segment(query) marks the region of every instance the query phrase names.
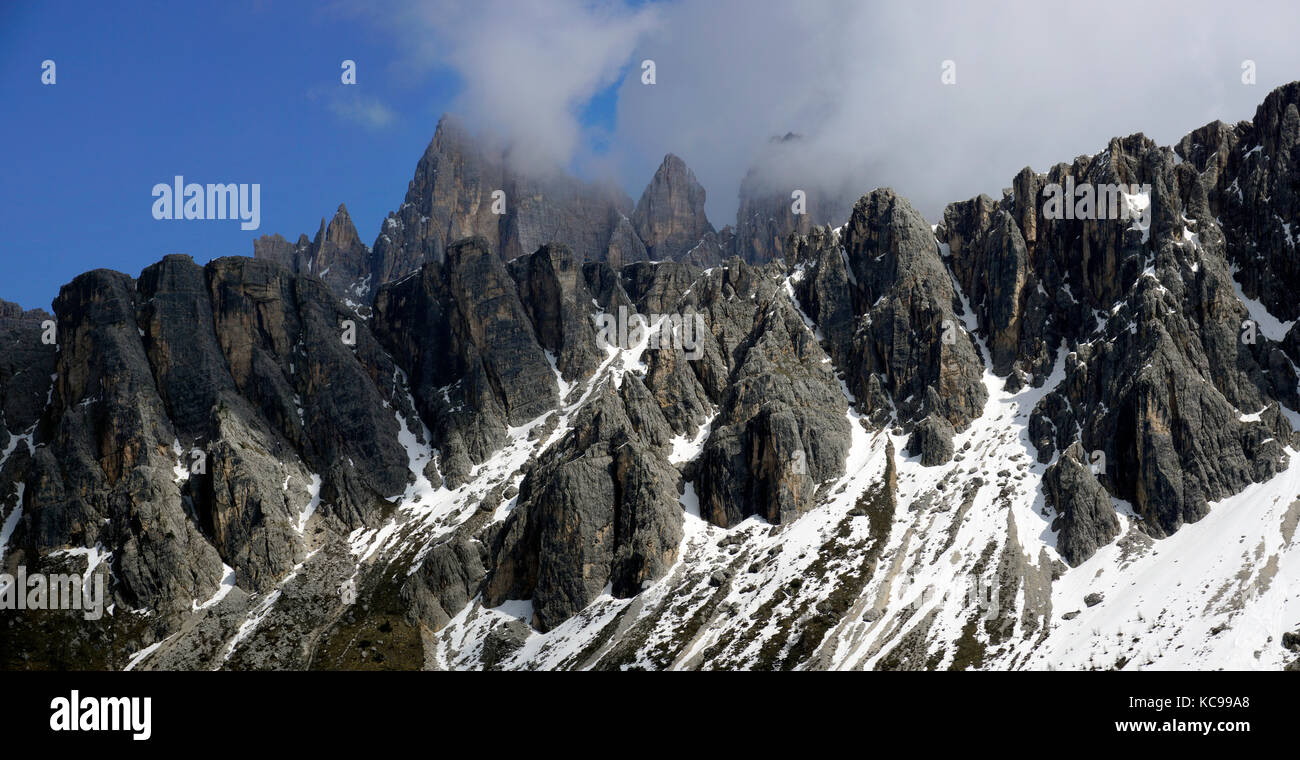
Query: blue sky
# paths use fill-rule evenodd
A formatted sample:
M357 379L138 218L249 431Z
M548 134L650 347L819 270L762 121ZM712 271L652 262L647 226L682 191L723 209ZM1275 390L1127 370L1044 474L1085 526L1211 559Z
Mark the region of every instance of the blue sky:
M187 253L200 262L224 255L250 255L255 237L277 232L292 240L304 232L313 237L320 220L345 202L366 244L372 243L384 216L400 204L417 161L432 136L437 119L464 86L454 70L436 66L418 75L392 76L393 44L384 31L344 13L294 4L232 0L220 3L156 2L80 2L0 3L0 97L6 115L0 121L3 176L0 186L0 298L47 309L61 286L83 271L103 267L135 274L167 253ZM261 226L245 232L237 221L155 221L150 188L179 174L194 182L261 183ZM383 102L391 119L380 126L362 116L337 114L331 104ZM582 112L586 123L610 124L614 100L608 93ZM344 58L357 62L357 85L345 87L339 79ZM56 84L41 84L41 63L56 61Z

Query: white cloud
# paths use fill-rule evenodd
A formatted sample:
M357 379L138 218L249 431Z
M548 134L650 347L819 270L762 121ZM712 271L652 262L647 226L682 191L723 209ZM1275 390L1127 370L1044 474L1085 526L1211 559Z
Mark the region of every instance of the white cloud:
M377 129L386 127L396 119L394 112L380 100L362 94L346 87L342 92L337 92L328 96L327 108L339 118L359 124L368 128Z
M1247 120L1272 87L1300 77L1299 5L1281 0L1219 4L1167 0L1130 4L918 2L865 3L854 0L809 0L797 3L756 3L745 0L688 0L665 7L659 30L647 36L636 54L658 61L658 84L649 88L629 79L621 88L617 129L613 139L628 177L647 177L668 150L683 156L709 191L709 216L722 224L734 218L738 182L771 137L793 131L806 136L793 163L801 169L781 181L806 184L814 177L831 186L848 183L857 195L879 186L893 186L933 221L946 203L986 192L996 197L1023 165L1038 169L1103 149L1110 137L1141 131L1164 145L1214 119ZM1250 58L1259 64L1258 86L1241 84L1241 61ZM944 59L957 62L957 84L945 87L939 80Z
M594 95L614 83L620 71L629 61L639 39L654 28L658 12L653 8L630 9L619 1L551 0L538 1L500 0L439 0L419 3L402 2L384 9L378 21L397 35L409 63L418 67L451 66L464 78L463 95L449 108L474 127L501 136L513 144L517 158L564 164L581 150L584 134L580 121L581 111Z
M947 202L1000 191L1025 164L1038 169L1104 148L1109 137L1141 131L1165 145L1213 119L1247 119L1272 87L1300 77L1300 46L1294 45L1300 6L1284 0L1240 0L1229 5L1170 0L1118 5L938 0L934 2L863 3L858 0L804 0L794 4L741 0L678 0L634 9L616 1L441 0L431 3L398 2L377 18L400 39L409 61L418 67L451 66L464 78L465 92L451 107L479 128L508 138L527 154L562 163L614 168L635 198L667 151L683 156L709 192L709 217L721 226L734 218L739 181L774 136L793 131L805 135L775 183L852 187L855 196L877 186L893 186L933 221ZM592 156L579 116L591 98L643 57L657 61L657 85L642 85L635 65L619 88L618 118L608 155ZM1242 85L1239 65L1247 58L1258 62L1258 86ZM940 84L941 64L956 61L957 85Z

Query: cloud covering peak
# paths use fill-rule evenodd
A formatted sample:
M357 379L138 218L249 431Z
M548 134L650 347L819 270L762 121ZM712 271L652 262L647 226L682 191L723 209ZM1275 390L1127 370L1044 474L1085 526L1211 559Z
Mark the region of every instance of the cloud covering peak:
M1025 164L1039 169L1103 148L1109 137L1141 131L1165 145L1208 121L1248 119L1270 88L1300 77L1300 51L1292 37L1300 22L1300 6L1277 0L1195 11L1182 2L1159 0L1113 11L1108 6L942 1L923 3L862 3L855 0L811 0L799 3L755 3L748 0L692 0L634 5L604 1L443 0L432 3L397 3L385 17L414 65L453 67L466 85L453 107L475 128L502 135L514 144L516 154L613 172L635 198L666 152L681 155L709 191L709 217L724 222L735 215L737 188L755 162L768 162L756 176L773 185L859 194L878 186L892 186L933 219L946 203L982 192L994 194ZM588 102L620 79L615 127L598 142L582 117ZM639 62L655 61L656 84L642 84ZM772 138L793 132L803 137L773 150ZM1256 68L1257 85L1242 82L1247 60Z

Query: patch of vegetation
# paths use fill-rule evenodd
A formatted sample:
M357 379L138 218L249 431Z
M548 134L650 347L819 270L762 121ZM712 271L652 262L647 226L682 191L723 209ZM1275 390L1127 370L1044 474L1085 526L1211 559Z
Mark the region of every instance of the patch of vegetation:
M86 620L82 611L8 610L0 614L0 670L39 670L43 671L94 670L122 670L133 653L143 648L142 642L152 622L149 618L121 611L111 616L106 613L98 620Z
M956 648L953 661L948 670L956 671L981 668L987 651L986 645L980 641L977 635L979 616L974 614L963 627L961 636L955 643Z
M419 629L408 621L404 602L400 599L399 584L391 582L377 584L374 595L369 597L366 604L356 603L329 629L324 633L310 664L310 670L420 670L424 664L424 651Z

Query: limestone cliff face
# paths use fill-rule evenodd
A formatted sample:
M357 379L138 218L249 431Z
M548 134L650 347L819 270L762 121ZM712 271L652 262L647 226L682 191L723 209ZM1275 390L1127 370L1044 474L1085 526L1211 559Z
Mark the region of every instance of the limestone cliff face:
M20 433L28 431L36 423L45 404L55 367L56 345L44 341L49 322L53 321L53 316L40 309L25 311L19 305L0 300L0 406L0 451L9 448L10 430Z
M892 414L907 427L931 416L944 419L952 428L963 429L981 413L988 394L982 382L982 359L956 314L960 305L931 230L908 202L887 189L873 191L857 203L849 222L839 234L822 229L807 238L795 238L794 264L802 267L796 293L824 332L831 354L838 365L857 368L844 378L864 412L882 421Z
M1288 127L1285 115L1298 90L1290 85L1271 94L1256 117L1261 126L1212 124L1185 137L1173 152L1139 135L1112 140L1103 153L1056 166L1044 175L1024 169L1000 203L981 197L949 206L937 234L948 246L953 273L971 302L996 373L1005 376L1008 389L1043 384L1056 366L1064 371L1064 380L1051 388L1033 412L1029 431L1043 463L1078 443L1084 451L1104 454L1105 469L1096 476L1113 496L1131 501L1151 535L1164 536L1206 515L1209 503L1272 476L1288 459L1282 449L1293 433L1278 405L1296 406L1296 375L1286 336L1263 336L1242 324L1253 316L1234 294L1234 269L1248 272L1241 287L1254 287L1284 315L1278 288L1294 279L1285 264L1274 270L1266 263L1288 249L1281 220L1296 214L1284 189L1266 213L1245 212L1237 189L1268 186L1285 167L1296 126ZM1123 185L1150 214L1148 230L1138 218L1065 219L1046 216L1049 185ZM1092 510L1058 488L1063 537L1070 536L1070 561L1082 561L1115 533ZM1264 160L1263 143L1277 145L1277 160ZM1139 199L1134 187L1150 187ZM1246 257L1261 265L1244 267Z
M342 319L355 316L342 307L318 279L295 276L279 266L247 259L219 259L202 268L183 256L171 256L143 271L139 280L101 270L84 275L64 288L54 306L58 315L56 379L36 426L25 472L14 475L26 489L7 559L36 558L55 548L103 546L112 552L113 592L120 605L177 612L213 594L223 577L222 562L234 568L236 582L250 591L267 590L304 557L304 539L295 527L312 499L307 490L314 477L321 514L356 527L378 519L378 501L406 487L408 458L397 441L398 422L393 414L395 367L360 324L356 346L343 343ZM26 382L21 371L10 387L22 391ZM41 352L29 359L36 368L45 361Z
M328 223L323 218L313 240L301 235L296 243L290 243L278 234L260 236L254 243L254 257L275 262L295 273L308 273L317 275L340 297L360 303L367 303L371 298L376 284L370 269L370 250L361 240L345 205L340 204L334 216Z
M369 265L376 285L401 277L428 262L442 262L452 241L475 236L482 237L493 251L508 260L527 254L550 242L570 246L579 261L604 260L613 253L623 263L643 258L644 253L628 240L620 222L632 212L631 200L617 190L579 181L557 170L519 170L506 151L476 140L450 116L442 118L433 139L418 164L402 206L384 221Z
M557 402L558 384L529 318L514 279L483 238L471 238L451 245L444 261L427 263L418 274L383 288L376 300L375 331L409 376L416 405L434 433L446 477L458 485L475 465L482 462L505 442L506 427L523 425L553 408ZM546 295L538 294L535 308L544 310Z
M1216 121L1184 137L1175 148L1178 155L1198 169L1209 211L1221 220L1227 254L1245 295L1258 299L1278 318L1290 321L1300 315L1300 308L1291 286L1300 276L1296 253L1300 240L1300 228L1295 225L1300 212L1300 152L1300 83L1290 83L1271 92L1259 106L1252 121L1230 125Z
M715 232L708 221L704 209L706 193L682 160L676 156L668 154L638 202L632 220L635 230L647 248L651 258L657 260L676 260L684 257L707 236Z

